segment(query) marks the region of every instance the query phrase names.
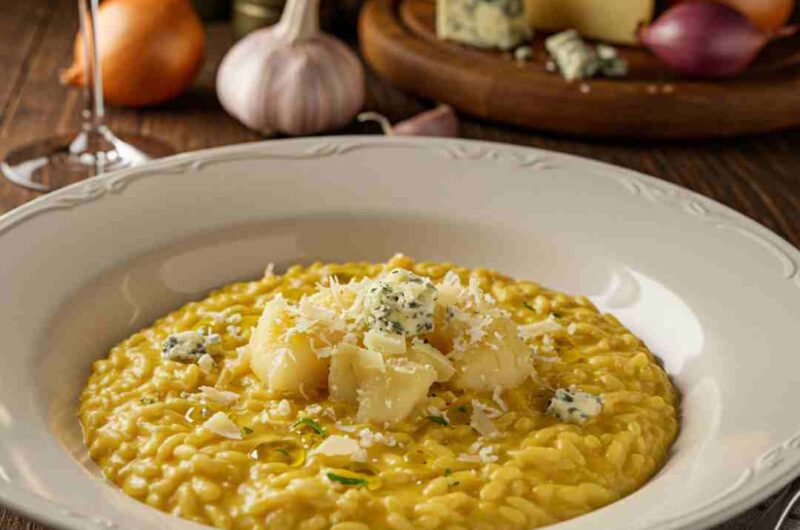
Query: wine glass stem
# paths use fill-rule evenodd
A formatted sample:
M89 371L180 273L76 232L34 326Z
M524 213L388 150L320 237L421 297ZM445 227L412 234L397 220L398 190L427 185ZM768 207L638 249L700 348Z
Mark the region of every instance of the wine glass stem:
M98 0L78 0L80 15L80 26L83 38L84 63L87 67L83 70L85 76L83 93L84 99L83 122L83 129L88 133L97 133L104 124L105 112L103 94L102 73L100 64L98 60L97 22L98 8Z

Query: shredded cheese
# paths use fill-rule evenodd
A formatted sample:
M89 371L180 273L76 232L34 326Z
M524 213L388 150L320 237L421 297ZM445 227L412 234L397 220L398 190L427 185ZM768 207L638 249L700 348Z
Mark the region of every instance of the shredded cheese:
M329 436L311 452L312 455L317 454L328 456L348 456L352 461L359 462L363 462L367 460L367 453L355 439L346 436L338 435Z
M484 410L480 407L475 405L476 400L473 400L473 410L470 423L470 426L478 432L483 437L490 438L498 436L500 434L490 418Z
M223 412L217 412L203 424L203 427L209 431L222 437L237 440L242 440L242 434L238 426Z
M221 391L213 387L207 386L199 386L200 393L200 397L205 400L211 402L224 406L229 406L238 400L239 396L237 393L228 391Z
M215 364L213 359L210 355L206 353L201 356L198 360L197 364L204 372L208 373L212 371Z
M549 318L538 322L519 326L517 327L521 338L524 340L528 340L550 333L560 331L564 329L562 325L553 319Z

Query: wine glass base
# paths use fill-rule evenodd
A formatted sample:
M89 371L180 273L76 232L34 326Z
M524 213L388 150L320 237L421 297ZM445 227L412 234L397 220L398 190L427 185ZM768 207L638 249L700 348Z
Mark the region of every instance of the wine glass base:
M95 131L82 131L43 139L11 150L0 164L0 169L6 178L17 185L37 191L50 191L92 176L119 169L136 166L153 159L174 154L174 149L167 144L154 138L131 134L114 135L104 127Z

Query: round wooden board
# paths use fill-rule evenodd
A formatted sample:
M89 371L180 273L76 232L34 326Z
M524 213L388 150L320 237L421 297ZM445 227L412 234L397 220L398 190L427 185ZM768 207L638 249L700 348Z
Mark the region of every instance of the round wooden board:
M547 55L540 38L534 39L534 61L520 64L507 53L479 50L438 40L435 35L435 3L431 0L369 0L362 11L359 27L360 43L364 57L375 71L405 90L427 98L447 103L462 112L491 120L554 132L600 137L657 138L705 138L771 131L800 124L800 38L784 39L771 45L745 75L725 81L681 80L670 74L645 50L630 48L620 49L631 65L630 75L624 79L598 79L569 83L545 69Z

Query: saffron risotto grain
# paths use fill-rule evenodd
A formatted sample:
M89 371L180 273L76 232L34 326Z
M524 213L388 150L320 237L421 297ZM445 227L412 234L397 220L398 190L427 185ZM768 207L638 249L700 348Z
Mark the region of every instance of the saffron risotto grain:
M662 466L679 429L677 392L651 352L612 315L600 313L587 298L552 291L530 281L516 280L483 268L471 270L449 264L417 263L400 255L383 264L358 263L293 266L280 277L269 272L261 280L228 285L201 301L190 303L113 347L107 358L97 361L81 397L80 416L90 454L107 477L128 495L155 508L200 523L226 529L366 530L371 529L525 529L543 526L584 514L622 498L645 484ZM312 293L331 275L343 283L400 267L437 282L452 270L465 282L473 276L518 325L538 322L551 315L562 328L525 342L534 350L535 378L500 394L459 392L434 384L429 393L427 408L441 412L444 422L416 415L392 425L357 423L352 405L330 400L324 392L291 399L270 394L241 355L267 302L280 293L290 302ZM213 365L162 360L161 345L170 335L191 330L220 335ZM567 423L546 412L555 388L574 388L601 397L602 412L582 423ZM327 437L339 435L360 440L367 457L363 461L313 452ZM475 399L504 411L491 420L502 436L486 440L469 425ZM241 432L240 439L222 437L202 426L216 412L224 412ZM231 404L208 398L208 387L239 395Z

